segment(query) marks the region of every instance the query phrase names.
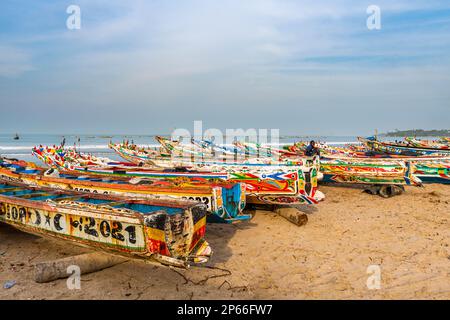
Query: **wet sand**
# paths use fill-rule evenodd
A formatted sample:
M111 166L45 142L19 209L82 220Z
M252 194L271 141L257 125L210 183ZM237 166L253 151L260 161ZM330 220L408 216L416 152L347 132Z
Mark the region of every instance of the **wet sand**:
M424 188L409 187L403 195L388 199L363 193L360 189L329 186L320 187L328 198L315 209L308 209L309 223L299 228L273 212L259 211L251 222L231 225L208 225L207 238L215 252L207 268L192 267L188 270L173 270L167 267L151 265L138 261L131 261L94 273L81 276L81 290L68 290L64 279L45 284L37 284L32 280L33 263L88 252L88 250L63 242L36 237L16 230L0 223L0 299L450 299L450 185L428 185ZM369 276L366 269L371 265L378 265L381 271L381 289L369 290L366 284ZM2 285L9 280L16 280L16 286L5 290Z

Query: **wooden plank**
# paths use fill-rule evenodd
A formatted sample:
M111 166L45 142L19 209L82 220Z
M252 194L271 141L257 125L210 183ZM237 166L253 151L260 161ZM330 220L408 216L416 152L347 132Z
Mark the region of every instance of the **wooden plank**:
M0 193L13 192L26 190L22 188L13 187L15 188L4 188L0 189Z
M32 193L20 195L14 195L14 197L25 199L28 199L36 197L47 196L54 195L53 193L49 193L40 192L36 193Z

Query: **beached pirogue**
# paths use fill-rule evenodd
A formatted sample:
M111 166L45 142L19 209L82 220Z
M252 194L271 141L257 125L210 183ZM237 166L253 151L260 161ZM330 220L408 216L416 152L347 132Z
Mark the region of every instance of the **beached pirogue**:
M324 182L331 179L340 182L342 175L352 176L354 174L363 177L368 175L367 183L383 183L383 181L390 184L419 185L426 183L441 183L446 184L450 183L450 158L428 158L416 157L414 158L393 159L389 158L366 158L368 159L353 158L325 159L321 161L322 172L324 173Z
M205 204L209 213L208 220L212 222L231 222L251 219L250 215L242 214L246 204L245 194L245 185L238 183L225 182L218 180L205 182L200 179L172 179L137 177L123 177L119 176L107 177L101 177L77 171L66 171L48 170L38 167L33 163L4 159L0 159L0 176L11 181L22 182L28 185L103 194L109 194L160 200L169 199L188 200L197 201Z
M321 170L324 176L323 182L344 182L368 184L410 185L420 185L422 181L414 175L410 163L406 163L401 161L381 161L375 162L350 159L326 159L321 161Z
M106 176L126 176L131 177L168 178L203 179L207 180L219 179L235 183L244 183L246 188L247 203L263 203L284 205L305 203L314 205L324 198L323 194L317 190L318 166L297 160L297 165L287 166L289 165L247 164L218 163L214 165L204 165L193 168L178 168L174 165L170 168L148 168L125 163L101 160L93 157L91 161L86 161L86 155L78 154L84 159L79 161L76 155L72 153L70 158L65 156L65 150L48 147L33 148L33 153L45 163L53 167L74 171L80 171L86 174L90 174Z
M208 244L204 239L207 211L204 205L193 202L180 201L134 200L109 195L89 194L34 187L0 178L0 220L26 232L67 240L78 244L127 256L179 267L186 267L192 263L203 263L207 261L212 251Z
M414 185L418 186L424 183L442 183L446 184L450 183L450 155L441 155L435 154L410 156L394 153L390 153L388 149L384 151L375 151L366 147L353 145L346 148L339 147L331 147L324 145L319 145L322 157L321 160L321 171L324 175L323 181L328 182L336 182L370 184L395 185ZM287 149L302 154L306 145L305 143L295 143L294 145L286 146ZM411 143L416 140L406 138L405 140ZM443 146L442 144L426 144Z
M450 156L450 146L444 143L440 144L421 143L417 140L412 138L406 138L404 142L386 142L380 141L375 137L370 137L366 138L358 137L358 139L368 150L372 150L378 152L397 155L410 156L422 156L427 155L440 156L438 155L446 156Z
M373 163L353 160L354 159L330 159L325 156L329 154L342 155L346 151L342 148L329 147L323 144L318 145L325 157L320 160L320 171L323 175L322 182L334 182L366 185L366 189L375 194L388 197L399 194L403 191L403 185L421 185L421 181L413 173L413 167L410 163L398 161L386 161ZM304 153L307 143L299 143L280 149L248 142L236 142L230 151L236 154L244 154L248 157L243 159L256 167L262 162L266 164L282 163L286 165L292 165L305 158ZM196 143L194 139L191 144L182 144L178 141L172 141L158 136L158 140L167 152L174 151L178 155L183 155L185 150L203 158L209 155L211 147L214 147L216 152L221 150L209 142ZM135 157L133 153L135 151L126 144L112 146L122 156L135 162L142 161L160 166L173 164L174 159L168 159L163 157L155 158L153 152L146 157L142 154L142 150L138 150L139 156ZM175 157L175 163L179 162L182 165L188 165L190 160L185 157ZM205 160L209 167L218 163L211 160Z

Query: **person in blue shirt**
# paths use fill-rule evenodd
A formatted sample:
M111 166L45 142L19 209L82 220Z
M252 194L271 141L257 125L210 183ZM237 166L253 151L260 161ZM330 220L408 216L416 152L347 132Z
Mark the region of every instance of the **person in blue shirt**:
M315 141L312 140L308 146L306 147L305 154L307 156L313 156L317 155L320 156L320 154L319 147L318 149L315 145Z

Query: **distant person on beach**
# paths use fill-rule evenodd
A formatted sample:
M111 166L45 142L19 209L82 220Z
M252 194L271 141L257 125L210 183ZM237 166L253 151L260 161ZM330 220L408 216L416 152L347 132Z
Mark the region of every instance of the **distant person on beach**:
M61 143L61 147L64 147L66 142L66 140L64 136L63 135L63 139Z
M307 156L312 156L319 155L320 157L320 152L318 148L316 147L315 143L316 142L312 140L308 146L306 147L305 154Z

